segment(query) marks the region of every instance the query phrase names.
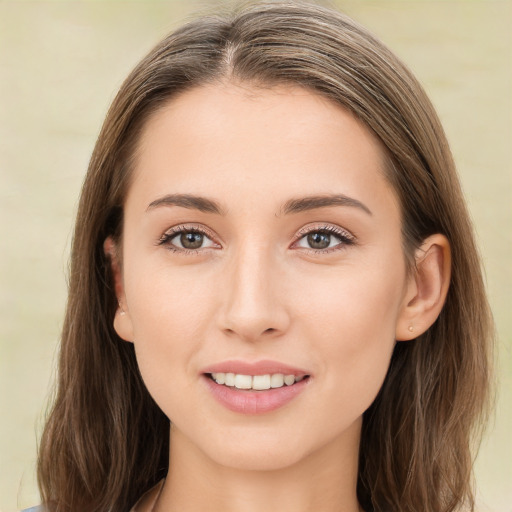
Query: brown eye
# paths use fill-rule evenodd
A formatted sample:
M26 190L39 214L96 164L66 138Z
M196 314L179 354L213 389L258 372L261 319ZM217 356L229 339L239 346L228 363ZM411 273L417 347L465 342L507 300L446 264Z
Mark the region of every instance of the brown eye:
M180 242L182 247L186 249L197 249L201 247L203 243L204 235L200 233L194 232L190 232L186 233L182 233L179 237Z
M347 231L335 226L326 226L319 229L312 229L308 231L305 229L301 230L301 236L294 245L296 248L307 249L321 253L326 253L342 249L355 244L355 237Z
M203 249L217 247L218 249L218 244L214 243L208 235L198 228L187 228L183 226L178 226L171 229L162 236L157 244L166 246L172 250L185 253L188 251L196 251Z
M329 247L331 242L331 234L323 232L314 232L307 235L307 241L310 247L314 249L324 249Z

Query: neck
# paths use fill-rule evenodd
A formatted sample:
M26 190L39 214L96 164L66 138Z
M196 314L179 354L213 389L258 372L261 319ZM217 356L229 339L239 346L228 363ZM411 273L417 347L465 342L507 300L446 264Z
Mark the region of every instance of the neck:
M170 470L154 512L190 512L200 510L215 512L261 512L271 510L302 512L317 510L324 512L356 512L360 510L356 494L360 424L358 420L345 434L343 438L337 439L301 460L287 467L267 471L233 468L217 464L200 451L182 432L175 428L171 428L170 459Z

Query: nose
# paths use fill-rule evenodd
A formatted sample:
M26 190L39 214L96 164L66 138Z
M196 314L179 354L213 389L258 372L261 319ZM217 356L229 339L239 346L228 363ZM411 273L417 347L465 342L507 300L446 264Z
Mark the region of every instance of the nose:
M272 255L264 249L255 250L254 246L239 251L225 270L226 277L223 283L223 289L219 291L222 301L219 317L219 327L225 334L250 342L277 337L287 331L290 321L290 316L285 297L286 291L283 284L282 275Z

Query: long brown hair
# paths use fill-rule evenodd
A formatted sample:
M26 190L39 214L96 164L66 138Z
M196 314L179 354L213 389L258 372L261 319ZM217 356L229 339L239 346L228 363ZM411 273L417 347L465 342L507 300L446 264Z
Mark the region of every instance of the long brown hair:
M38 478L43 501L59 512L127 511L137 498L167 473L170 423L148 394L139 373L132 345L119 339L111 325L117 305L109 261L104 255L103 242L109 235L118 240L122 233L123 205L129 185L133 153L144 122L165 102L184 89L221 80L235 80L265 86L284 83L306 87L353 112L382 141L387 153L387 175L401 202L404 252L411 262L413 251L431 234L442 233L450 240L452 255L452 279L446 303L436 323L415 341L397 343L386 380L376 400L364 415L358 481L358 498L366 511L445 512L474 507L471 486L472 452L486 408L490 376L492 324L472 229L446 138L430 101L408 69L379 41L346 16L326 8L295 1L252 3L226 16L206 16L189 23L164 39L132 72L122 86L109 111L95 147L82 190L72 247L68 303L62 337L57 394L40 443Z

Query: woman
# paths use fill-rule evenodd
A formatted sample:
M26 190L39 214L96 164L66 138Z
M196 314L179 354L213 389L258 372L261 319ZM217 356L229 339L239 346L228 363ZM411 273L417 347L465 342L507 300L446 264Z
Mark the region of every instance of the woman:
M433 109L417 81L387 48L348 18L328 9L295 2L255 3L229 16L200 18L167 37L132 71L113 103L98 140L83 188L73 244L68 305L62 340L58 394L40 443L39 482L43 501L52 511L126 511L150 511L197 510L448 511L474 507L470 483L474 435L484 416L489 380L488 366L492 327L471 227L445 136Z

